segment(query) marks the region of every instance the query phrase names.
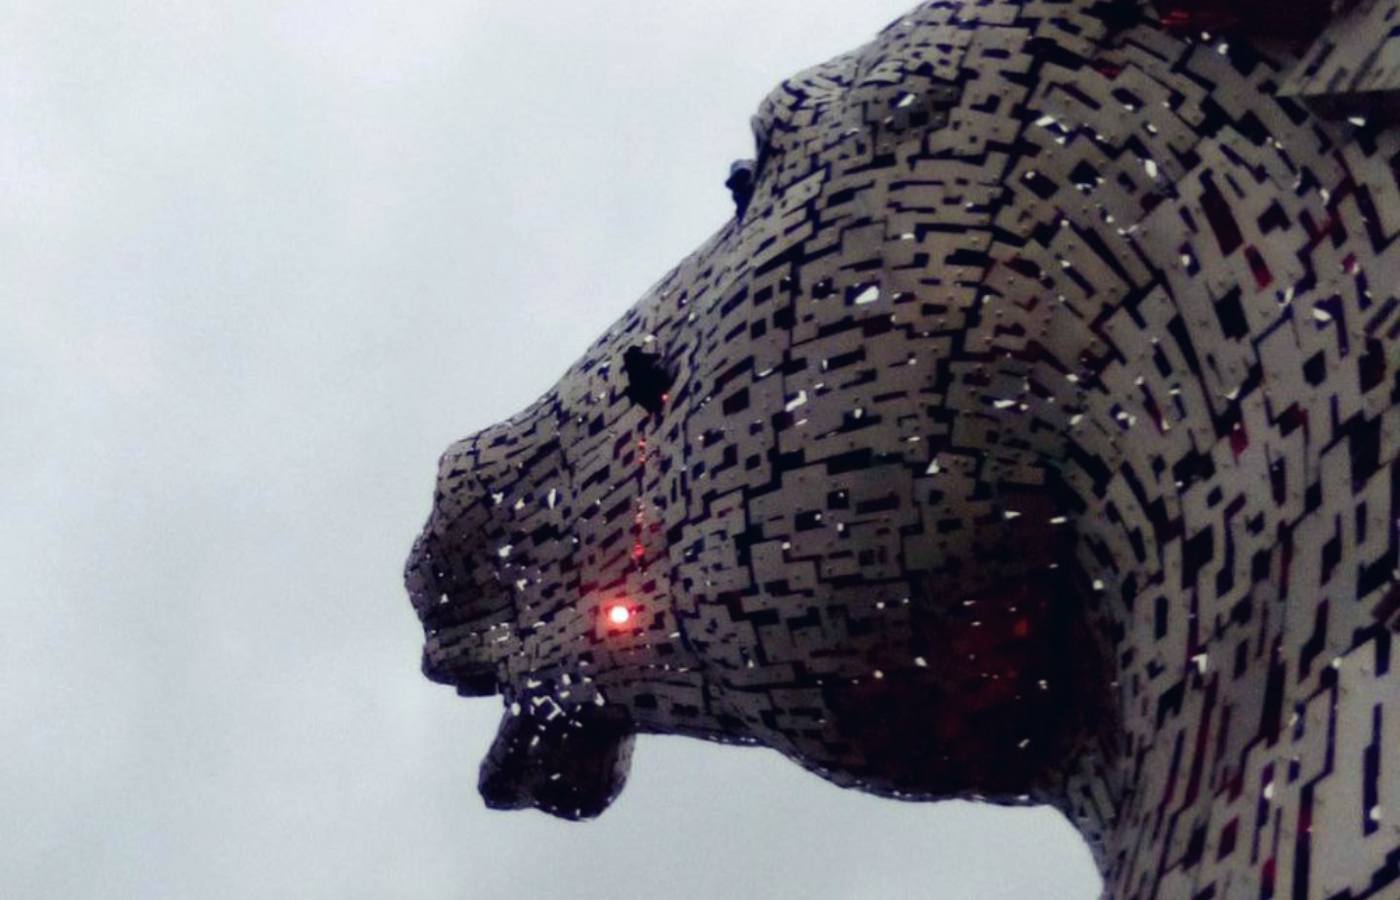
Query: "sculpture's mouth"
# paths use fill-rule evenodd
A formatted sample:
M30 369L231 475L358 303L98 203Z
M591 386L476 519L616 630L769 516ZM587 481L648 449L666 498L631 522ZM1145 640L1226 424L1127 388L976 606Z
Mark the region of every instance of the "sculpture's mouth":
M423 675L434 682L455 687L459 696L470 697L492 696L501 692L495 665L471 660L446 659L440 651L434 649L431 637L424 647L421 668Z
M404 574L405 587L426 633L421 668L425 677L438 683L454 686L461 696L490 696L500 692L496 661L502 654L490 652L495 645L509 638L514 617L511 601L504 592L482 590L479 584L462 591L455 583L458 579L450 572L438 571L431 537L425 533L417 539L406 563Z

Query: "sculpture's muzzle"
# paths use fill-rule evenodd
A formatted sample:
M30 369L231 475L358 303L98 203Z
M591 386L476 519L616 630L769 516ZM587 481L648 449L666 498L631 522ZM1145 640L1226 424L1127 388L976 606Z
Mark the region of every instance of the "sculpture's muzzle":
M464 569L460 552L453 557L443 551L456 527L446 527L436 507L421 535L416 539L404 571L405 586L426 633L421 667L424 675L435 682L454 686L462 696L489 696L499 692L497 662L502 654L491 652L509 641L513 633L514 611L510 596L489 575Z

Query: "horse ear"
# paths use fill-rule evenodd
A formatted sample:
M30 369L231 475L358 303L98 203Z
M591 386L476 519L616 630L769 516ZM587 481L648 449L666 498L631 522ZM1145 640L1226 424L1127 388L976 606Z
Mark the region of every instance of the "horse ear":
M625 713L583 708L571 715L561 715L548 720L523 712L516 716L507 711L499 726L497 736L480 769L479 790L487 806L493 809L519 809L533 807L558 817L573 820L593 818L602 813L623 789L629 771L634 735Z

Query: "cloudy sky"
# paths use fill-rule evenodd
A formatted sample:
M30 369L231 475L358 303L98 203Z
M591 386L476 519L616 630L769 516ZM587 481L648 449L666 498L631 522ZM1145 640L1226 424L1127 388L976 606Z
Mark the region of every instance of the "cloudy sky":
M777 79L864 41L912 0L745 0L504 3L492 0L239 2L0 0L0 793L0 895L16 898L1012 898L1092 898L1098 887L1087 853L1066 823L1047 811L894 803L836 789L771 752L653 736L639 739L629 788L600 821L574 826L534 813L488 813L475 794L476 768L496 726L498 700L465 701L417 674L421 633L400 586L401 562L428 509L437 454L451 441L513 412L545 390L588 341L731 213L723 182L731 159L749 154L751 111Z

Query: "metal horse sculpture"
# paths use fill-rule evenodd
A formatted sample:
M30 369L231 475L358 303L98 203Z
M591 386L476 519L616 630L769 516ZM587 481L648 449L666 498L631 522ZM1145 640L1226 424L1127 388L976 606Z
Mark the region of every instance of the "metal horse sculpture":
M730 171L737 216L661 280L528 410L450 447L442 458L432 512L407 564L407 587L427 632L423 671L467 696L502 694L505 712L479 781L489 806L597 816L623 787L635 733L662 732L771 747L833 782L893 797L1054 804L1096 848L1111 896L1125 898L1400 897L1400 677L1391 653L1400 618L1400 240L1400 134L1392 90L1400 87L1400 3L1378 0L1323 18L1276 15L1282 37L1200 2L1156 10L1129 0L989 0L923 4L859 49L792 77L764 99L754 120L758 154Z

